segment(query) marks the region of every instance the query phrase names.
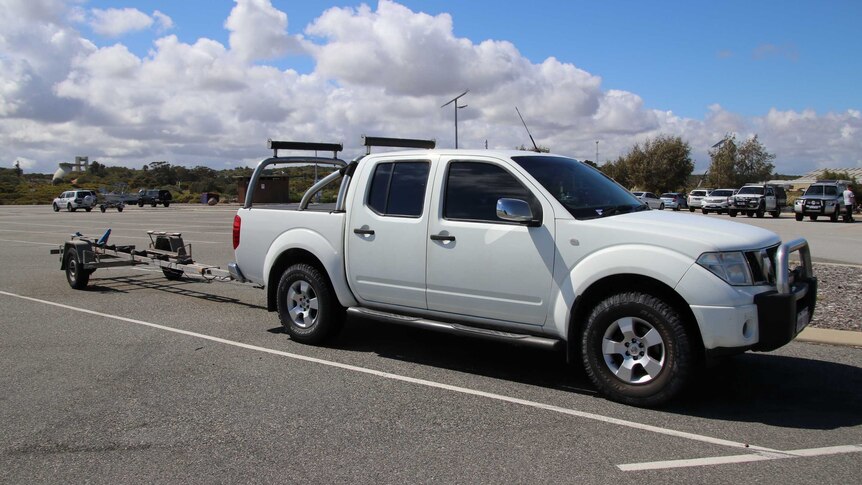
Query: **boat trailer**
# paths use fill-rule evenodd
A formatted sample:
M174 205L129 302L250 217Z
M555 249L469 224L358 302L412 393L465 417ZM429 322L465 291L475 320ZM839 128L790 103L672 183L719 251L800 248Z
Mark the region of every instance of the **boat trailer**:
M181 233L172 233L157 231L147 231L150 241L148 248L137 250L135 245L121 245L107 244L112 230L108 229L101 237L92 237L76 233L58 249L51 249L50 254L60 254L61 270L65 270L68 283L74 289L86 289L91 274L100 268L146 265L160 267L167 280L178 280L188 273L202 277L208 281L220 281L243 280L240 275L216 266L197 263L193 260L191 244L184 244Z

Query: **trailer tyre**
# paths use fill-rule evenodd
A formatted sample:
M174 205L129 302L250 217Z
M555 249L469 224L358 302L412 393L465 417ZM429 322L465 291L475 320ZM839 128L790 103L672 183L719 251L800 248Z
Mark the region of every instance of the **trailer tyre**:
M69 248L67 251L65 256L66 260L65 268L67 280L71 287L78 290L85 289L88 284L92 270L87 270L83 268L77 252L74 248Z
M293 340L308 344L321 344L336 334L343 324L344 310L339 304L326 276L313 266L306 264L296 264L287 268L280 279L277 291L277 307L280 319L286 331Z
M689 337L676 309L658 297L637 291L632 291L612 295L597 304L590 313L581 337L582 357L587 374L602 394L615 401L637 406L657 406L669 400L684 388L693 373L695 362Z

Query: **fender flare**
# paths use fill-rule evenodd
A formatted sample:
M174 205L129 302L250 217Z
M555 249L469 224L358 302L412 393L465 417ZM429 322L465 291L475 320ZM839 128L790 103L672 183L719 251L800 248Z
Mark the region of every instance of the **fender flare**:
M301 250L310 254L320 263L321 268L326 274L332 286L341 305L347 307L356 306L357 302L347 284L343 262L344 258L341 248L336 248L324 237L320 234L307 228L295 228L284 232L275 239L268 250L264 261L263 272L264 281L269 282L272 271L276 264L284 253L291 250Z
M554 327L548 330L569 341L569 331L573 323L573 312L576 300L581 297L594 285L610 278L631 276L640 280L647 279L654 280L673 290L689 269L695 262L692 258L679 252L656 246L636 244L626 244L606 248L591 254L579 261L556 282L551 300L551 323Z

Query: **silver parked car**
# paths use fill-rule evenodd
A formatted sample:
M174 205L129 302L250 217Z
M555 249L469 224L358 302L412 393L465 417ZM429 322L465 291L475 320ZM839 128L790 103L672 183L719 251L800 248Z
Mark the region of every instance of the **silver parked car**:
M89 213L96 205L97 201L97 193L92 190L72 190L64 192L54 199L52 206L55 213L62 208L64 208L71 212L75 212L78 208L82 208Z
M653 193L640 191L636 191L631 193L643 202L651 209L657 209L662 210L666 207L663 201Z
M715 212L721 214L727 211L730 197L732 197L738 191L735 189L715 189L706 197L702 200L701 207L702 214L707 214L711 212Z
M665 207L669 208L675 211L679 211L681 209L687 208L686 198L683 194L679 193L663 193L660 198L664 203Z

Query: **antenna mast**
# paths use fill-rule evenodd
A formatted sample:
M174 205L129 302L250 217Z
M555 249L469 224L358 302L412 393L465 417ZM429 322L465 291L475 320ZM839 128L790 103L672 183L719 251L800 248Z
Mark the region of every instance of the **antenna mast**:
M520 112L517 106L515 106L517 112L521 121L524 126L527 133L534 147L534 151L536 152L540 152L540 150L533 138Z

